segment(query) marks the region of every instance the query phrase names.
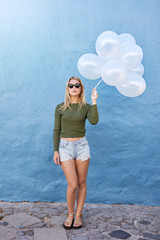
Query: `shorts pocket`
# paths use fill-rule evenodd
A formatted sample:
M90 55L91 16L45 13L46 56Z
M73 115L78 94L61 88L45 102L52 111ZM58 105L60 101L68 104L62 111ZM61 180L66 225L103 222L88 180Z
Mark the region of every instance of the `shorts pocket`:
M63 148L67 146L68 145L67 141L65 142L61 142L61 140L59 146Z
M83 146L88 145L88 141L86 140L83 141L78 144L81 146Z

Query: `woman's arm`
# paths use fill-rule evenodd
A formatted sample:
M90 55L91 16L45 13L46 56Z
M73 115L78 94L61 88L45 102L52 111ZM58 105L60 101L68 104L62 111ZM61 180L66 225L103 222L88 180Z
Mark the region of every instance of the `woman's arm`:
M60 159L58 151L59 147L59 143L61 130L61 117L58 111L58 105L55 110L55 120L54 127L53 138L54 148L54 152L53 161L56 163L54 164L60 165Z
M61 116L59 112L58 111L58 105L55 110L55 119L54 126L53 139L54 147L54 151L58 151L59 147L60 136L61 130Z
M99 119L98 111L96 101L97 97L98 99L98 94L95 95L96 89L94 89L93 88L91 97L92 101L92 105L90 105L90 106L87 113L87 118L92 125L98 124L97 123Z

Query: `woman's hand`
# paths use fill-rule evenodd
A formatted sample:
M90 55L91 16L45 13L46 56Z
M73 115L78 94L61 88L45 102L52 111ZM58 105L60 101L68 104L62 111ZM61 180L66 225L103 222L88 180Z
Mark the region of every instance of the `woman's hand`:
M55 163L55 164L60 165L61 163L60 164L60 159L58 151L54 151L54 155L53 160Z
M98 97L97 91L96 88L92 90L91 98L92 100L92 104L96 104L96 100Z

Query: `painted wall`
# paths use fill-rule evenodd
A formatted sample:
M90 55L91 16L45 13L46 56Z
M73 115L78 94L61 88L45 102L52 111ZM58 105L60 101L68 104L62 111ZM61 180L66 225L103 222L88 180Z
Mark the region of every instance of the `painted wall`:
M0 0L0 147L0 200L15 201L65 201L67 184L61 168L53 163L53 142L54 112L56 105L64 100L65 84L69 77L73 75L78 75L84 83L87 101L89 102L92 89L99 80L87 80L80 75L77 69L77 61L82 54L90 52L95 53L95 42L99 34L107 30L112 30L119 34L124 32L131 33L142 48L144 53L143 63L145 68L144 78L147 84L147 88L144 94L136 98L128 98L122 95L114 88L102 82L97 89L99 94L97 102L100 118L97 125L91 125L86 121L86 136L89 142L91 151L91 160L87 179L88 189L86 202L99 203L120 203L127 204L160 205L160 83L159 53L160 49L160 21L159 17L160 1L154 0L129 1L109 0L85 0L81 1L75 0Z

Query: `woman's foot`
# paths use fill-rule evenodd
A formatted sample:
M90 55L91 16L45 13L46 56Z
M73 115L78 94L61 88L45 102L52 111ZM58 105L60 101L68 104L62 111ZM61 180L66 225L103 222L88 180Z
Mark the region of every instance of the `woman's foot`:
M66 229L71 229L73 225L74 221L73 217L74 215L74 213L68 213L67 215L67 219L66 220L63 224L63 227Z
M78 229L82 227L82 218L83 214L76 213L74 222L73 227L74 229Z

